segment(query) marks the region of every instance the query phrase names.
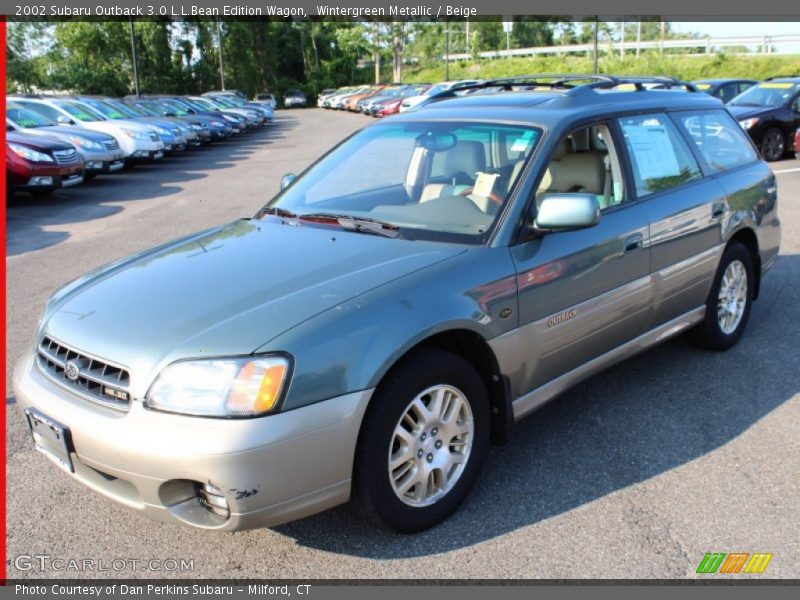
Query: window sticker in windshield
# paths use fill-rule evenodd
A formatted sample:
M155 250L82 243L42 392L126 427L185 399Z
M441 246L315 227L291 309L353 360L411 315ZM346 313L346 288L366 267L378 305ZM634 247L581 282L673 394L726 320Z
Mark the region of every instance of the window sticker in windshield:
M17 124L23 128L33 128L37 127L41 125L41 123L33 119L26 118L16 119Z
M494 184L498 176L496 173L492 173L478 172L478 176L475 183L473 191L474 195L487 198L492 194Z

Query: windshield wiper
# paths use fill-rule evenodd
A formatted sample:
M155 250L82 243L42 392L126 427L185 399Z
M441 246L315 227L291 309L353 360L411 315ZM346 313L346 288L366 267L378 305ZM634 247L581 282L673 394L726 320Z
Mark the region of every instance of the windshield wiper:
M402 237L398 226L392 223L368 217L361 217L345 214L323 213L309 213L298 216L299 220L328 223L337 223L345 230L364 233L369 233L391 238L397 238Z
M259 219L269 215L278 217L281 221L282 224L297 225L298 215L288 210L278 207L270 207L268 208L264 208L256 214L255 218Z

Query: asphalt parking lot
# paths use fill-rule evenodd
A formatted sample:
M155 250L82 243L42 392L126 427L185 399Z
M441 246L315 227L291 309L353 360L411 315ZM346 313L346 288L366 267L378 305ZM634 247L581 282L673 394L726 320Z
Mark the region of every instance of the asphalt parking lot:
M745 335L733 350L720 354L700 351L680 337L598 375L517 425L509 445L492 449L473 493L454 517L424 534L405 536L376 531L341 507L304 520L272 528L231 534L208 533L153 522L76 484L35 451L9 386L7 390L8 577L94 577L433 578L670 578L691 576L706 552L771 552L774 556L763 577L799 578L800 570L800 272L800 161L788 159L772 165L778 176L783 237L780 261L764 280ZM62 284L99 265L178 236L254 213L278 188L282 174L298 171L344 136L370 121L362 116L311 109L276 112L276 124L266 131L111 176L44 198L21 197L7 209L7 374L33 341L37 321L48 295ZM66 559L95 559L93 572L27 569L26 555ZM192 571L167 571L168 559L193 560ZM135 568L111 569L112 559L140 561ZM161 560L162 570L146 570L150 558ZM109 570L96 572L102 558Z

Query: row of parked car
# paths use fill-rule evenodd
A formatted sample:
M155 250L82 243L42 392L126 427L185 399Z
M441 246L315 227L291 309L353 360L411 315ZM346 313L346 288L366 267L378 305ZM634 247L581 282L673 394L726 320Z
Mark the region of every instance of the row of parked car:
M636 83L620 78L621 86L639 86L643 89L670 89L701 92L714 96L727 105L729 110L751 137L767 161L777 161L790 151L800 152L800 76L773 77L762 81L748 79L705 79L687 83L670 78L635 78L648 83ZM318 97L317 105L323 108L356 112L379 118L421 108L429 104L456 96L478 93L495 93L497 86L492 86L481 80L445 81L437 84L373 85L352 86L325 90ZM522 82L508 87L515 90L552 89L548 86Z
M249 130L262 127L272 122L274 106L269 101L249 101L239 93L227 91L216 91L194 96L149 95L120 98L79 95L11 95L6 100L7 155L6 169L7 193L28 192L37 195L46 194L60 188L78 185L98 175L110 174L138 163L157 161L168 155L222 140Z

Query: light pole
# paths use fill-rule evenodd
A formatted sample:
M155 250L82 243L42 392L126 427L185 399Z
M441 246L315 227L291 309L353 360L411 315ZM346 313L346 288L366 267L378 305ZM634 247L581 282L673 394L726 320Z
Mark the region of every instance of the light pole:
M446 20L445 29L445 81L449 81L449 65L450 61L449 52L450 39L449 20Z
M221 28L220 24L219 19L215 17L218 41L219 59L220 78L221 86L221 90L225 91L224 69L223 58L223 50L221 38Z
M140 94L138 70L136 48L136 40L133 19L131 16L129 19L130 31L132 58L134 77L135 93L138 98Z
M596 15L594 19L593 47L594 74L599 74L598 61L598 35L599 21L598 23L599 16Z

